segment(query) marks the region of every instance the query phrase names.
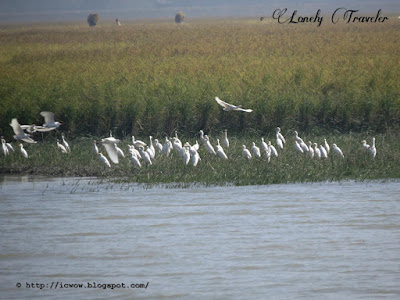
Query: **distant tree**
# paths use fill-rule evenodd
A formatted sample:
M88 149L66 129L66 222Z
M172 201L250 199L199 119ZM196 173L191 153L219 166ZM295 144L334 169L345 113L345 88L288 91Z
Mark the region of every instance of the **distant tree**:
M184 20L184 16L185 16L183 12L178 12L175 17L175 22L178 23L182 23Z
M90 26L95 26L97 23L99 19L99 17L97 13L93 14L89 14L88 19L87 17L87 21L89 25Z

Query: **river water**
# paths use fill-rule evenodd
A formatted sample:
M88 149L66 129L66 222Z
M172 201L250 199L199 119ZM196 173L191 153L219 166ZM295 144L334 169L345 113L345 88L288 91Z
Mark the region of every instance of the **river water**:
M347 182L234 187L194 187L188 188L158 187L148 188L139 185L104 182L89 178L45 178L27 177L0 177L0 299L67 299L226 299L400 299L400 182Z

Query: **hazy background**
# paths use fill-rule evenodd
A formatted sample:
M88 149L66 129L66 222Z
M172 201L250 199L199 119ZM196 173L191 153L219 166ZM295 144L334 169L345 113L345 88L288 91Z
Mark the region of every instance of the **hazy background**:
M291 10L297 9L299 14L314 13L317 9L321 9L323 14L331 14L337 7L345 7L349 9L358 9L362 12L373 13L379 9L383 10L383 14L388 14L400 11L400 0L390 0L376 1L370 0L343 0L339 1L331 0L322 1L310 0L305 1L285 0L280 1L274 0L0 0L0 22L17 22L26 21L30 22L49 21L86 20L87 14L97 12L102 20L118 18L123 19L158 18L173 18L177 11L184 11L187 19L199 17L226 17L271 16L273 11L278 8L287 8Z

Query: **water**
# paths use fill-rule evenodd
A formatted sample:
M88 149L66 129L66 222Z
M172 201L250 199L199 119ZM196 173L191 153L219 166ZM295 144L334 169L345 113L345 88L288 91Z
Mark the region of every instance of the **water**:
M54 179L35 177L2 177L0 183L0 299L45 298L62 299L75 297L79 299L320 299L391 299L400 298L400 182L353 182L234 187L153 188L148 189L135 185L101 184L93 179ZM143 284L130 288L114 287L103 284ZM67 286L81 283L83 288ZM89 285L100 285L96 289ZM42 284L42 290L35 285Z

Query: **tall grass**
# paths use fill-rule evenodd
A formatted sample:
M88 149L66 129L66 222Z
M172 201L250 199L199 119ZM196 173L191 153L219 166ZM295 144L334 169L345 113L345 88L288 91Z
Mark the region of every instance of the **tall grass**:
M393 20L380 24L325 25L317 28L312 25L288 26L265 22L203 20L181 25L160 22L150 23L127 23L123 26L99 25L93 28L77 24L22 26L17 25L0 27L0 132L8 139L13 138L9 120L15 117L23 124L41 124L40 110L53 111L57 119L64 123L62 129L71 136L104 135L111 129L119 136L131 135L170 134L175 128L190 135L201 129L214 132L227 127L231 133L252 134L269 132L276 126L300 130L304 132L363 132L367 131L384 132L398 130L400 123L400 50L398 46L400 35L398 23ZM214 100L215 95L226 101L254 108L251 114L224 113Z

